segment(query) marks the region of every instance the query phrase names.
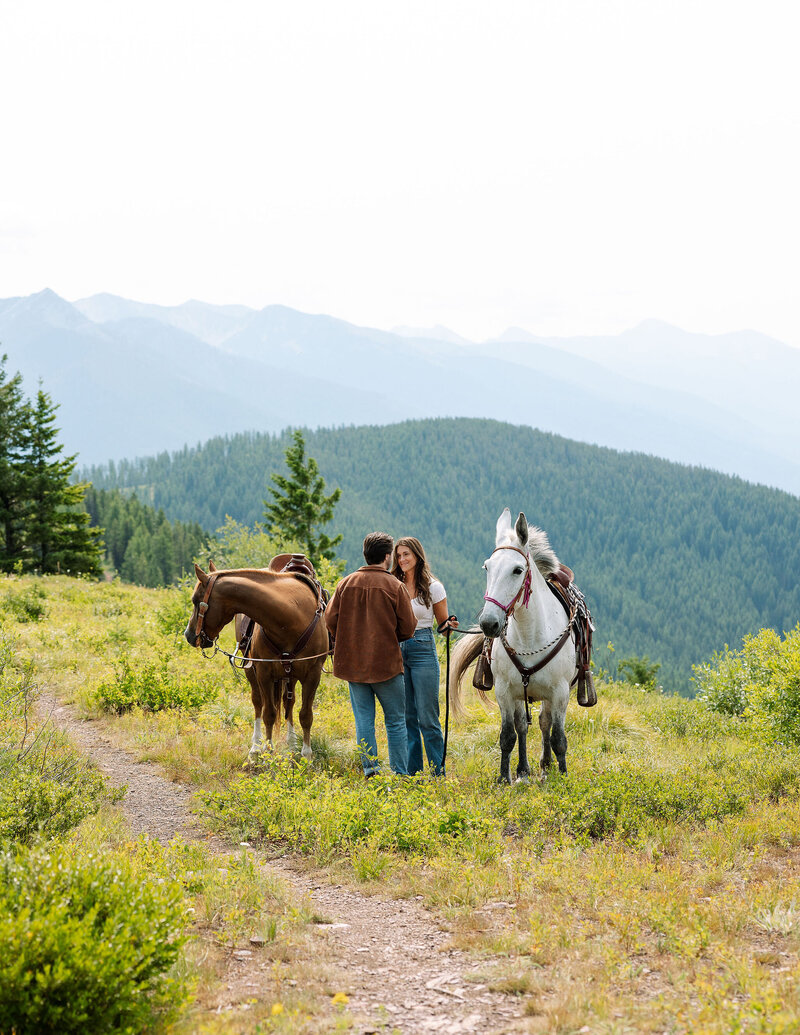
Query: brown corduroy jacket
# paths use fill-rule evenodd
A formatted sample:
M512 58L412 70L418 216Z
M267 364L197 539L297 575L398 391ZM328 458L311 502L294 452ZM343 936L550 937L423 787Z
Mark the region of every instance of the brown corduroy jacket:
M367 565L345 577L338 585L325 613L326 624L335 640L333 672L336 677L352 682L373 683L382 682L404 672L399 642L413 637L417 622L405 586L381 565Z

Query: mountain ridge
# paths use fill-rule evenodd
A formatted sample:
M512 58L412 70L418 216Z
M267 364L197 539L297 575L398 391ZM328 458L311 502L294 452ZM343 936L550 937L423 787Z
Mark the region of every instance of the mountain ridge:
M69 303L48 289L31 296L0 301L0 342L31 390L41 376L57 403L65 447L88 464L174 449L221 434L258 429L277 434L287 425L312 427L381 423L438 415L503 419L612 448L647 452L684 463L696 463L800 494L800 457L793 397L800 392L800 367L781 343L765 345L763 336L730 339L744 351L728 364L719 362L719 342L713 345L711 360L702 358L700 344L714 340L652 321L617 336L467 344L451 340L405 336L283 306L217 306L195 300L176 306L156 306L104 294ZM649 355L646 333L666 335L661 353ZM774 363L777 385L766 387ZM764 350L763 370L759 368L758 349Z

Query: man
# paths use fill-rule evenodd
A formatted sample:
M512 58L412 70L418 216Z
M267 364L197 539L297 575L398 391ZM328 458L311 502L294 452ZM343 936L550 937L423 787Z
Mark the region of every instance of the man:
M339 583L325 613L327 627L335 640L333 671L335 676L348 682L356 729L356 736L366 779L379 772L375 731L375 699L379 701L383 710L387 733L389 764L396 774L407 775L407 745L403 665L399 642L411 638L416 628L416 619L405 586L390 573L393 547L393 538L384 532L373 532L366 536L362 547L366 565L347 576Z

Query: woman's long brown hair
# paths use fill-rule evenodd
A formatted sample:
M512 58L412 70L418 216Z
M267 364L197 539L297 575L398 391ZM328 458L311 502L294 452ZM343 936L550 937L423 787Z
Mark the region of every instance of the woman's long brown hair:
M417 563L414 569L415 589L414 593L408 592L412 599L420 598L425 607L432 606L430 590L430 583L434 578L421 543L416 537L410 536L398 539L395 544L393 566L390 572L402 582L404 582L404 574L397 561L397 548L403 546L407 548L416 556Z

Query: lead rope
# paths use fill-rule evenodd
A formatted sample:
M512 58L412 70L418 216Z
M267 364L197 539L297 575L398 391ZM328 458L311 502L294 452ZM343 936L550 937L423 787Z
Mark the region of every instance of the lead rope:
M455 629L447 625L451 621L458 621L455 614L447 616L449 617L437 627L437 633L444 636L446 640L446 699L445 722L442 764L443 776L447 752L449 728L449 719L450 707L449 694L450 672L450 634L455 633L459 635L484 635L481 630Z
M447 753L448 742L450 706L449 697L450 667L450 634L453 630L447 624L452 620L457 620L456 615L449 615L447 619L437 627L437 631L440 635L444 635L446 640L446 700L445 723L442 763L442 775L445 776L445 765Z

